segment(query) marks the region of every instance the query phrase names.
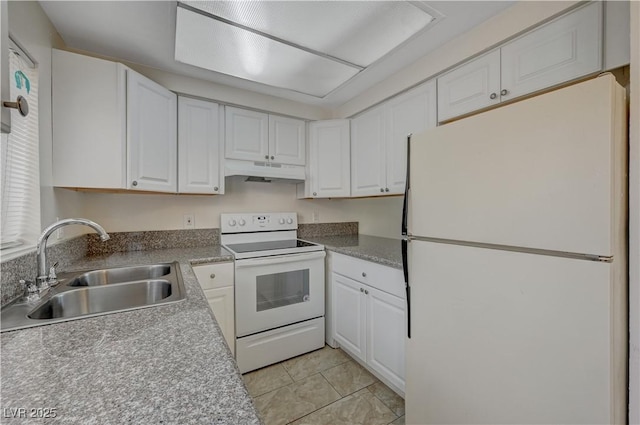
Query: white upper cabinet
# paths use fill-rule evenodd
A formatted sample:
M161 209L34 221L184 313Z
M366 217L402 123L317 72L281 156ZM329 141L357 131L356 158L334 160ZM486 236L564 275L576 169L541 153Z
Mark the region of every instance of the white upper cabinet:
M216 103L179 96L178 101L178 193L189 193L220 194L224 193L224 177L221 173L223 157L222 152L222 124L224 109Z
M225 120L226 124L225 129L225 158L254 161L264 161L269 159L269 114L244 109L226 106L225 109Z
M304 193L298 197L324 198L331 197L350 197L350 149L349 120L312 121L309 125L309 162L308 175L304 187Z
M421 86L391 100L386 105L386 180L385 193L392 194L404 193L406 180L406 176L408 135L420 133L437 125L436 108L436 83L434 79Z
M177 98L175 94L149 79L135 72L127 71L127 118L128 170L129 175L128 189L148 191L177 192Z
M8 24L8 1L0 1L0 101L15 101L15 99L10 99L9 57ZM11 114L10 109L0 104L1 117L0 118L0 131L3 133L9 133L11 128Z
M379 106L360 115L352 120L351 125L351 196L370 196L383 194L386 182L385 170L386 166L385 149L385 121L384 106Z
M177 96L163 87L118 63L53 49L52 55L53 173L54 186L75 188L137 190L176 193L177 189Z
M436 98L435 81L430 81L385 103L353 119L351 131L351 196L377 196L403 193L405 189L407 156L407 138L409 134L421 132L436 125Z
M602 69L602 2L592 2L527 33L489 53L462 65L438 78L438 120L442 121L544 89L548 88L598 72Z
M494 50L445 74L437 79L438 93L438 119L441 121L495 104L500 103L500 50Z
M501 92L502 100L508 99L526 94L589 74L600 71L602 66L602 3L594 2L577 10L501 47L502 61Z
M305 122L302 120L273 115L269 115L269 159L274 162L279 163L295 165L305 165L305 143L306 139L305 134Z
M225 158L232 159L254 161L264 161L292 165L305 165L305 146L306 142L305 121L234 107L225 107L226 134L225 143Z

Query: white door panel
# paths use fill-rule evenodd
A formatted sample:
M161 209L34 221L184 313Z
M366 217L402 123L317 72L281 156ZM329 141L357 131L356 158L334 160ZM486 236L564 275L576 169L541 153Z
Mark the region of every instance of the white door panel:
M626 392L624 370L613 368L612 317L623 312L612 312L611 264L453 245L413 241L409 245L412 338L407 340L407 374L406 385L407 423L433 424L457 423L612 423L612 405L623 403Z
M333 293L332 298L333 321L335 329L335 340L344 348L354 355L362 360L366 360L365 354L366 350L366 306L365 308L366 299L363 292L365 286L353 280L337 274L333 272L332 277Z
M409 223L411 235L601 255L612 255L614 251L617 219L623 210L625 199L623 178L625 166L624 145L624 117L620 113L624 107L624 91L611 76L605 76L435 128L413 137L411 143L411 185Z

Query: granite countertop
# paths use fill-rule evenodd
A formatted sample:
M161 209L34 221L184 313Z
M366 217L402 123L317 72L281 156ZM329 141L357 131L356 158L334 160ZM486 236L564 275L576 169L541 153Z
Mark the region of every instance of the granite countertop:
M401 240L360 234L353 235L329 236L318 236L303 238L309 241L318 243L324 245L328 250L362 259L402 270Z
M233 256L219 246L126 252L86 258L73 264L68 271L161 262L179 261L187 294L186 299L177 303L4 333L0 336L2 355L1 363L3 423L140 424L261 424L244 383L190 265L212 262L231 261ZM31 419L31 409L56 409L56 419ZM27 418L7 418L9 409L25 408Z

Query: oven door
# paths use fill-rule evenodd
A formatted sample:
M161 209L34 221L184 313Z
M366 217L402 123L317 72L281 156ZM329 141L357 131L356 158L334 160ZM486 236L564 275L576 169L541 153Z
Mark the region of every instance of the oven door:
M241 259L235 261L235 295L236 317L236 336L240 337L313 318L324 316L324 251L307 253L291 254L251 259Z

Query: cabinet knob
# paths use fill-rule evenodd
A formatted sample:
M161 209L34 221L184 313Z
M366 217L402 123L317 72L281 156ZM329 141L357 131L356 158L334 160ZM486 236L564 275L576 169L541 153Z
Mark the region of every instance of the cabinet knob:
M317 196L317 192L313 192L313 196Z
M380 192L384 193L384 188L380 188Z
M269 160L267 159L269 159L269 155L265 155L265 159Z
M362 272L362 277L366 277L367 276L366 272Z
M368 295L369 291L368 293L368 290L366 290L364 291L365 295Z
M138 184L138 182L137 181L133 181L132 184L133 186L137 186Z
M362 288L360 288L360 292L364 292L364 289Z
M490 99L492 99L492 100L497 98L497 94L495 93L491 93L490 95Z
M507 89L502 89L500 93L502 95L500 96L505 96L509 93Z
M219 189L217 186L213 188L215 192L216 190L216 193Z
M389 192L389 188L385 188L385 192Z
M273 155L269 158L272 160L274 160L274 156Z
M211 273L210 276L211 279L215 279L216 276L215 273Z

